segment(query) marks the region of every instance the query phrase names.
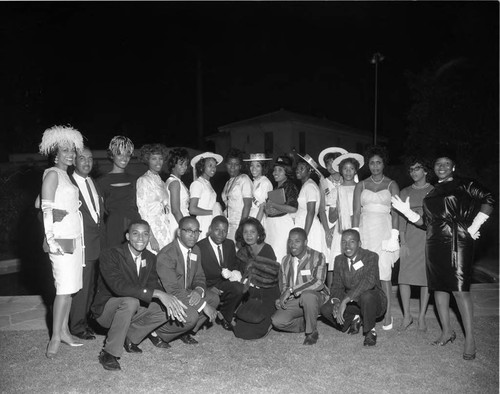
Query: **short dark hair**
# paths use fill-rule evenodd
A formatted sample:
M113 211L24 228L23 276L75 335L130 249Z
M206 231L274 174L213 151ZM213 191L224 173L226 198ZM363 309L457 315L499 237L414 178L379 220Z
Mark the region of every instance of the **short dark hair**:
M171 150L170 149L166 163L166 168L169 173L171 173L172 169L180 162L189 160L189 155L188 151L184 148L175 148Z
M139 152L139 158L143 163L148 164L151 155L161 155L165 161L166 158L168 153L168 149L165 145L158 143L154 143L156 144L146 144L142 146Z
M305 239L303 240L307 240L307 234L305 230L303 228L299 227L294 227L296 228L292 228L289 233L289 237L292 234L299 234Z
M195 164L195 168L196 176L198 177L202 175L204 170L206 161L209 160L214 160L216 163L217 165L217 161L215 158L211 157L204 157L206 158L202 158Z
M365 162L368 163L371 158L377 155L377 156L381 157L383 162L384 166L387 166L389 158L387 149L383 146L375 145L371 145L373 146L368 147L365 153Z
M334 160L340 156L341 154L341 152L330 152L330 153L325 154L323 159L325 166L327 165L328 161L333 160Z
M432 169L431 164L429 159L425 157L416 155L412 155L405 158L405 165L406 169L408 169L416 164L418 164L422 165L422 166L426 172L430 173Z
M344 159L339 163L339 172L341 173L343 169L344 165L348 164L349 163L353 165L355 169L356 172L358 172L360 167L360 165L359 161L353 158L349 157Z
M356 237L359 242L360 240L360 233L356 230L351 228L351 229L344 230L342 233L342 236L349 234L351 234Z
M219 223L222 223L228 226L229 224L228 220L225 216L221 215L217 215L219 216L215 216L212 220L210 226L213 226Z
M243 163L244 153L242 150L235 148L231 148L227 153L225 158L226 162L231 159L233 159L235 158L239 160L241 164Z
M181 229L187 221L193 220L199 223L196 218L197 217L191 216L185 216L180 219L178 228Z
M260 164L262 168L262 175L267 175L269 170L269 165L268 161L252 160L254 161L248 162L245 167L249 173L250 171L250 167L252 163L253 162L255 162L260 163Z
M145 220L141 219L136 219L131 222L128 227L126 233L129 233L132 226L137 225L144 225L148 227L149 230L151 228L149 223Z
M236 242L243 246L247 245L246 244L243 237L243 230L245 225L252 225L256 228L258 235L257 243L262 244L266 237L265 229L264 228L260 221L253 217L249 217L241 222L236 232L235 237Z

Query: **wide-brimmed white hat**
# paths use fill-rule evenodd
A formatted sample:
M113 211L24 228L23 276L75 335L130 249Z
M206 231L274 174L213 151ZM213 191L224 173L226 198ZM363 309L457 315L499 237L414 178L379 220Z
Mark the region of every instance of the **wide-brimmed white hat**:
M364 165L364 158L362 155L355 153L345 153L335 159L332 163L332 168L337 172L339 172L339 165L344 159L351 158L356 160L359 164L359 168L363 167Z
M312 157L307 154L306 154L303 156L298 153L296 154L305 161L317 172L319 176L322 176L321 172L318 169L318 164L312 158Z
M199 154L192 158L190 162L191 165L194 169L199 160L207 158L212 158L216 161L216 165L218 165L223 161L223 157L221 155L210 152L206 152Z
M266 158L264 153L253 153L255 154L250 154L250 158L248 159L244 159L242 160L246 162L257 161L268 161L273 159L271 158Z
M332 153L332 154L337 153L344 154L349 153L345 149L338 147L330 147L325 149L320 153L318 157L318 161L321 166L326 169L326 164L324 160L325 155Z

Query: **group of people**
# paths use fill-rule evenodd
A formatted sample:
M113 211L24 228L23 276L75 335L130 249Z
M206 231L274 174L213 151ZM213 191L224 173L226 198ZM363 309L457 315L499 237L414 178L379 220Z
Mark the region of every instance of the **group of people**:
M471 293L473 239L479 236L479 228L493 211L494 197L475 182L455 177L455 160L452 153L439 154L433 166L438 182L433 188L426 178L432 169L424 158L412 158L407 165L413 184L402 190L384 172L388 160L385 148L373 145L364 156L336 147L325 148L317 161L329 174L325 178L316 161L308 155L300 156L294 171L292 157L281 155L275 161L259 152L245 157L240 150L231 149L224 160L229 177L219 198L210 181L224 157L208 151L189 159L187 150L178 147L169 151L163 144L146 144L137 155L149 169L138 179L125 170L135 150L130 138L115 135L107 148L113 169L95 181L91 179L92 153L76 129L58 126L45 130L39 152L50 156L55 164L44 172L40 203L45 233L44 246L51 260L56 290L51 338L45 355L54 358L61 342L70 346L82 346L81 340L95 339L88 312L108 332L99 360L106 370L120 370L118 359L125 352L142 353L138 345L147 337L159 348L168 348L171 341L179 337L185 344L196 344L195 334L207 321L216 322L242 340L263 338L272 329L305 333L304 345L313 345L318 341L317 318L320 313L337 329L356 335L363 326L364 346L376 345L375 321L383 318L382 329L392 330L394 322L391 312L392 266L400 258L399 281L404 317L398 329L405 330L414 322L409 310L410 286L421 286L418 329L426 331L425 313L431 290L434 294L443 332L433 344L443 346L457 338L449 319L449 297L452 292L459 306L465 329L464 359L475 359ZM181 181L190 163L194 176L189 188ZM358 183L357 173L367 162L371 175ZM160 176L165 163L169 176L165 183ZM266 176L271 168L275 186ZM251 177L243 169L247 163ZM318 174L318 183L310 175Z

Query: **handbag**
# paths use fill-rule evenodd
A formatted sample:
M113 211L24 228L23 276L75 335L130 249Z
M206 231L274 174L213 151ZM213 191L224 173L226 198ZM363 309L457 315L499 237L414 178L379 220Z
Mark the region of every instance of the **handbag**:
M261 323L265 319L265 315L262 312L262 299L251 298L246 302L239 307L236 313L236 317L241 320L248 323L255 324Z

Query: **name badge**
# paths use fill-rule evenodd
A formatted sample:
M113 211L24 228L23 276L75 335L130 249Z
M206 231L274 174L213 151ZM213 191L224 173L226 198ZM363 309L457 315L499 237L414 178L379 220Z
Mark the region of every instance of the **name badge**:
M142 260L141 261L141 268L147 267L146 266L146 260L144 259Z
M355 270L357 270L364 266L363 262L361 261L359 261L352 265L352 266Z
M311 275L311 271L308 269L306 270L301 270L300 273L301 276L307 275Z
M196 261L197 261L197 255L192 253L191 256L191 260Z

